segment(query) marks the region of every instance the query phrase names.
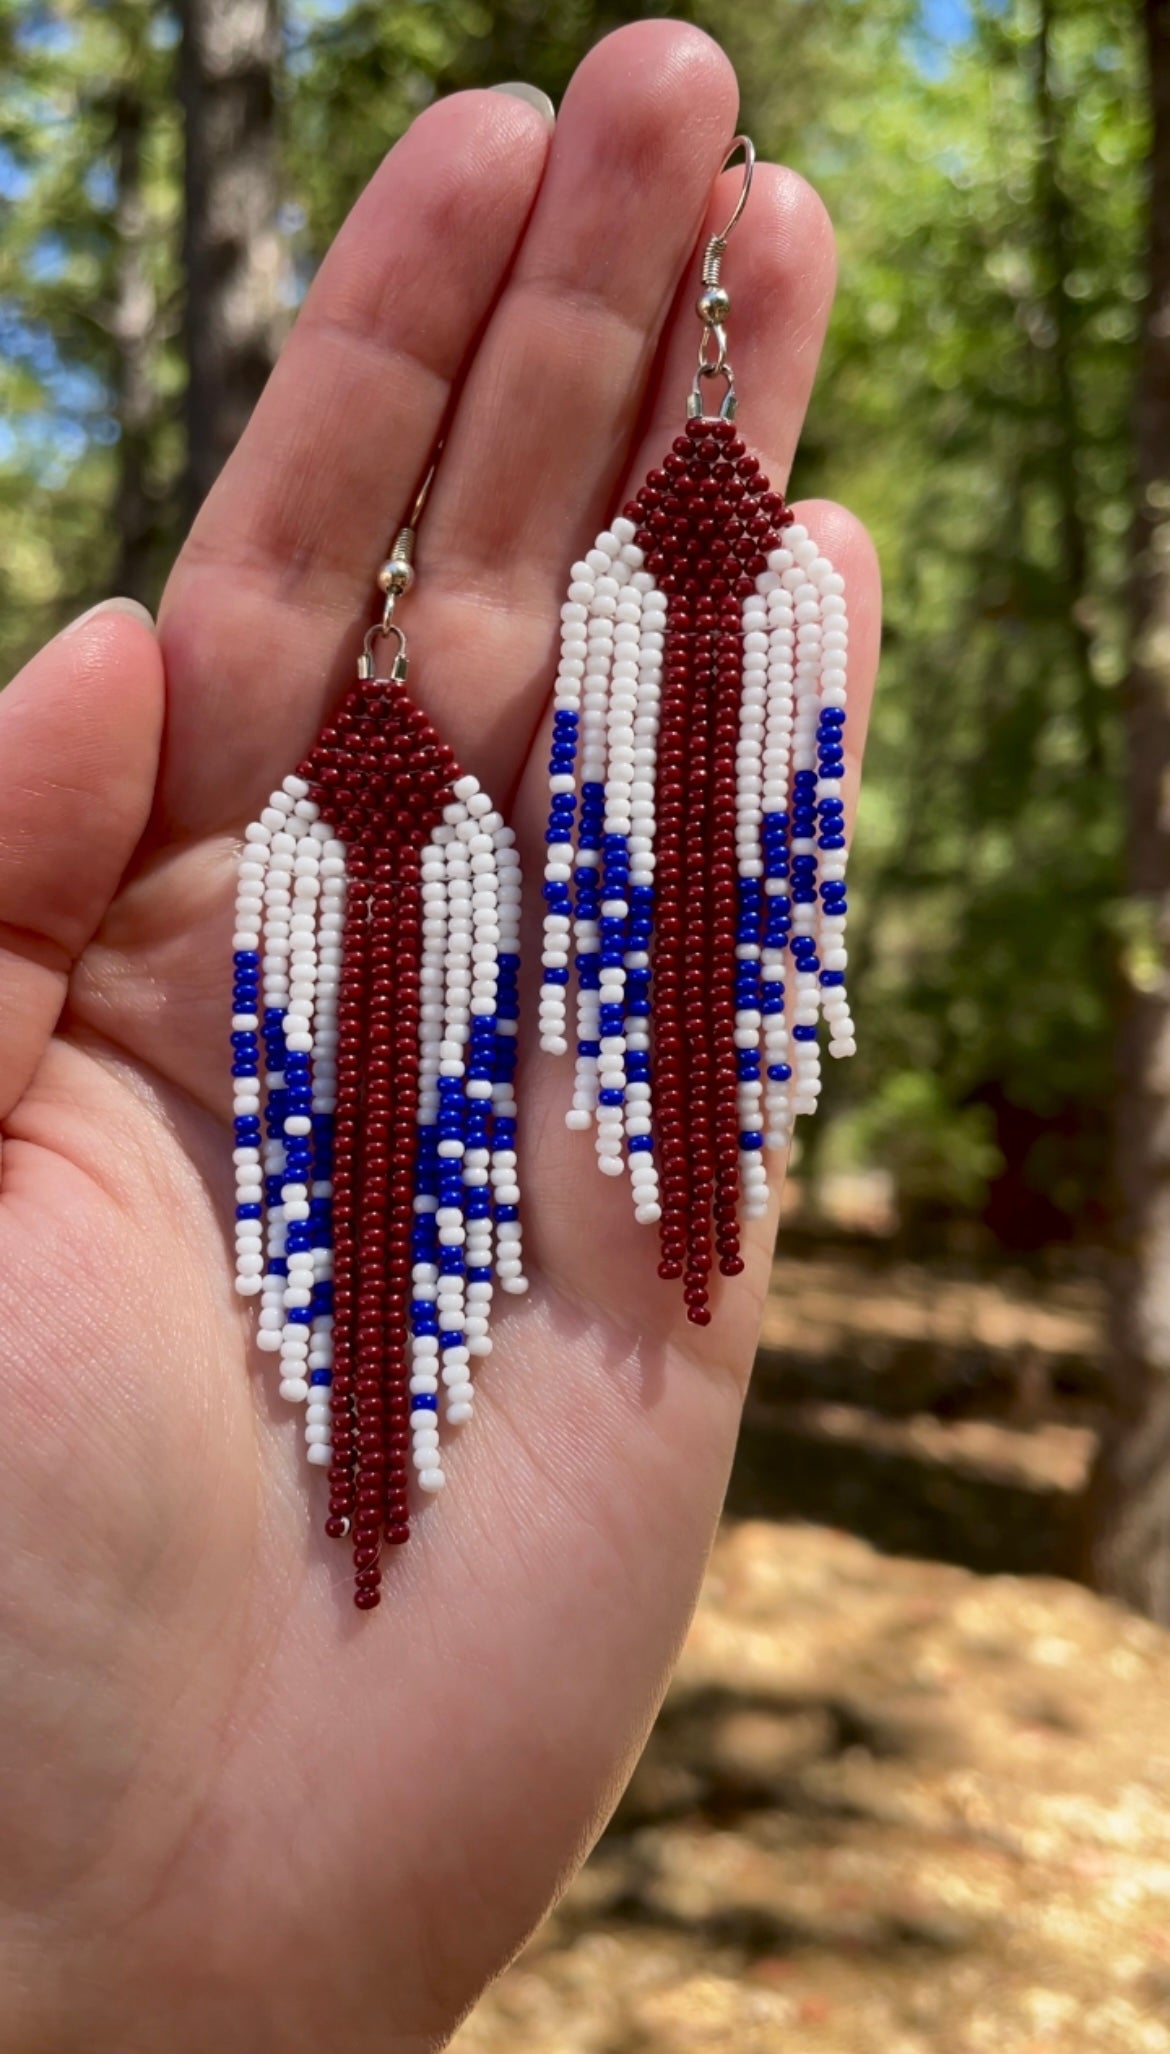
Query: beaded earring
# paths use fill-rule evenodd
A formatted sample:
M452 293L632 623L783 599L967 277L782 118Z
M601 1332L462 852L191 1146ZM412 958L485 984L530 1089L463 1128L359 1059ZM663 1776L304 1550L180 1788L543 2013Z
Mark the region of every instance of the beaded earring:
M768 482L735 430L736 392L725 332L731 301L719 277L728 239L748 201L755 158L750 139L737 136L724 163L744 150L744 185L727 227L706 244L697 310L703 329L684 433L571 574L555 690L540 1011L541 1047L567 1054L570 968L576 977L575 1083L567 1125L593 1130L601 1171L630 1177L636 1220L659 1227L661 1278L682 1281L689 1320L708 1324L710 1271L741 1272L740 1219L764 1214L769 1198L763 1151L789 1143L795 1116L814 1112L820 1091L819 1016L828 1022L830 1055L843 1058L856 1049L845 987L846 846L843 797L847 627L843 580ZM719 377L725 387L716 415L704 412L704 384Z
M430 477L377 580L384 598L380 618L365 635L355 683L312 750L245 832L236 905L232 1029L238 1293L259 1300L258 1347L279 1357L281 1397L305 1409L308 1462L329 1472L328 1535L352 1538L357 1607L379 1604L380 1546L409 1538L409 1468L426 1494L444 1486L437 1414L455 1427L474 1412L473 1359L487 1355L493 1288L523 1293L513 1085L518 1011L520 874L513 833L407 695L407 641L394 610L413 582L414 533ZM375 650L394 643L388 672L379 671Z

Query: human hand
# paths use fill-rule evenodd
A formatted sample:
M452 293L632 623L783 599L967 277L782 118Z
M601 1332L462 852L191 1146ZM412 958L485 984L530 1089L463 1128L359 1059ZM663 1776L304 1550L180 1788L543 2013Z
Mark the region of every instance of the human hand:
M687 1327L679 1293L656 1280L657 1243L562 1122L569 1080L535 1051L535 1004L527 1003L519 1094L530 1297L503 1302L475 1425L445 1458L450 1484L388 1563L380 1612L354 1613L348 1554L322 1538L323 1492L232 1289L226 1028L234 852L243 825L304 751L349 678L380 560L456 393L409 604L413 691L520 832L530 917L538 912L548 694L567 567L677 433L695 360L695 243L729 211L711 189L736 122L736 84L722 53L696 30L650 21L608 38L580 66L551 145L535 110L499 94L460 94L425 112L378 172L330 252L248 431L197 521L167 587L157 636L128 612L101 612L51 642L0 699L0 1119L0 1377L8 1452L0 1512L0 2010L5 2048L120 2054L410 2050L436 2046L536 1920L600 1826L643 1739L688 1619L725 1485L766 1283L775 1218L751 1235L747 1274L719 1290L708 1330ZM729 264L743 428L779 487L793 458L832 295L832 239L821 205L795 175L762 164ZM879 594L870 544L841 508L801 510L847 578L852 601L850 750L860 749L876 660Z

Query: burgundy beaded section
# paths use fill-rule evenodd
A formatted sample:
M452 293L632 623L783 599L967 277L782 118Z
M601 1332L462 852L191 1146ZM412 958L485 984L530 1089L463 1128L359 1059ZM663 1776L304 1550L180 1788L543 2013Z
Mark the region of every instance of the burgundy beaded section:
M380 1547L408 1539L410 1238L418 1142L416 1124L419 1010L420 848L441 819L459 771L454 758L400 684L380 680L355 686L298 771L347 849L348 899L339 1000L333 1215L333 1454L327 1533L352 1539L356 1605L365 1611L380 1603Z
M781 1160L798 1118L814 1114L822 1092L820 1023L833 1059L853 1055L856 1045L846 982L846 726L848 626L844 579L770 485L728 418L692 420L639 492L572 566L564 603L549 742L539 1040L543 1053L574 1058L567 1127L592 1134L600 1172L626 1181L637 1225L658 1228L660 1277L680 1283L688 1319L702 1327L711 1319L711 1276L741 1273L743 1227L769 1214L768 1153Z
M736 937L735 793L742 669L742 605L793 517L728 420L693 420L623 513L636 527L636 540L658 590L668 595L656 788L657 842L652 1113L661 1184L660 1277L682 1280L688 1319L701 1326L710 1320L709 1281L715 1262L724 1276L741 1272L735 1005Z

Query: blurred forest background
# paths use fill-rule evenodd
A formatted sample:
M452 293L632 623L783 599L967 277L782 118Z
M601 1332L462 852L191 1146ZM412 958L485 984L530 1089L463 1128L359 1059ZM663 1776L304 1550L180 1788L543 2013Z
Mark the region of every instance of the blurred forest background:
M8 672L61 620L98 594L121 589L153 603L192 506L227 451L315 264L379 157L422 104L453 87L525 77L558 97L584 48L623 17L687 12L724 41L743 81L744 117L762 151L789 160L823 192L841 239L840 296L795 485L854 505L878 538L887 587L885 666L858 849L863 1050L839 1100L828 1165L878 1161L893 1174L902 1219L964 1214L1016 1252L1103 1234L1118 964L1149 944L1125 897L1122 755L1128 560L1135 501L1134 387L1146 268L1145 196L1150 132L1139 9L1113 0L728 0L686 7L589 5L587 0L288 0L280 17L274 0L0 0L0 350L0 661Z
M819 186L838 227L842 284L793 488L848 501L876 536L887 586L883 671L857 842L854 972L862 1046L795 1178L719 1570L727 1603L694 1647L633 1794L551 1941L549 1960L582 1961L583 1931L701 1932L709 1977L764 2007L695 2038L709 1993L609 2020L566 1973L517 1983L467 2031L472 2050L759 2048L1168 2048L1170 1942L1144 1934L1134 1996L1112 1923L1078 1930L1071 1906L1129 1849L1127 1918L1137 1918L1139 1842L1153 1902L1170 1870L1170 1761L1155 1772L1153 1697L1108 1698L1109 1731L1084 1726L1087 1675L1170 1678L1165 1643L1142 1641L1086 1593L973 1598L963 1573L1076 1576L1170 1624L1170 243L1170 13L1165 0L725 0L662 6L543 0L0 0L0 675L91 600L118 590L154 603L189 516L232 446L329 237L387 147L430 98L458 87L525 78L558 97L588 44L629 18L685 14L721 39L737 67L752 136ZM801 1862L727 1923L728 1878L706 1913L668 1881L679 1819L760 1858L773 1827ZM994 1826L1016 1871L1000 1908L1019 1958L989 1957L967 1854ZM936 1741L903 1715L914 1677L950 1679L985 1728ZM760 1679L753 1620L798 1663L800 1622L824 1614L805 1694ZM988 1684L977 1665L1028 1640L1059 1649L1043 1678ZM933 1911L890 1909L946 1844L955 1868ZM830 1988L860 1951L868 1965L853 2027L834 2027ZM1038 1825L979 1777L1024 1748L1015 1802L1053 1803ZM1108 1808L1139 1757L1148 1786L1133 1833ZM1024 1914L1067 1891L1063 1954ZM885 1554L827 1535L820 1555L794 1516L853 1530ZM876 1958L912 1968L874 2012ZM853 1628L856 1592L889 1629L860 1645ZM870 1821L859 1849L825 1819ZM796 1996L785 1980L795 1956L815 1966ZM963 1789L948 1797L942 1759L962 1762ZM806 1885L824 1856L824 1895L810 1909ZM965 1566L911 1573L894 1555ZM888 1778L854 1789L858 1756ZM611 1952L588 1984L622 1979Z

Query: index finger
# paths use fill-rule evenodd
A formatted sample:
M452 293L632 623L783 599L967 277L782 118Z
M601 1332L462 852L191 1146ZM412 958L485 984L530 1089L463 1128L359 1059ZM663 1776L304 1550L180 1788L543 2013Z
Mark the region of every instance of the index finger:
M470 91L438 103L421 116L390 153L344 224L316 279L245 434L197 518L165 592L159 627L168 676L168 725L158 803L168 835L201 835L231 826L305 749L338 689L347 631L368 608L377 565L441 427L450 399L513 258L544 168L548 127L533 106L512 96Z

